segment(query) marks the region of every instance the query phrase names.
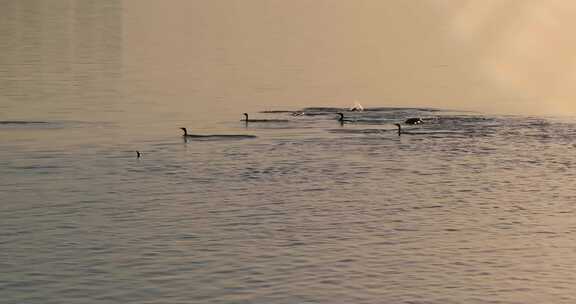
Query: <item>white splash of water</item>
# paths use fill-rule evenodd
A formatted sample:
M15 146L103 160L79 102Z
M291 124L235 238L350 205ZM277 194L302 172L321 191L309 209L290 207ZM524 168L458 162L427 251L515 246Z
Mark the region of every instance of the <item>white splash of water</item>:
M357 101L356 100L351 108L350 106L350 111L357 111L359 112L364 111L364 107Z

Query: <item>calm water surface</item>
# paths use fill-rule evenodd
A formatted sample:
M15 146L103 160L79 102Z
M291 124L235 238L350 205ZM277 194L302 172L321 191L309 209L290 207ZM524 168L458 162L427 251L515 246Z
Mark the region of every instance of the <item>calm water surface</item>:
M217 83L170 91L167 85L149 81L161 76L142 74L152 59L129 60L124 24L132 22L121 1L36 1L0 1L0 273L0 303L576 303L576 190L575 177L576 120L568 118L501 116L427 108L399 108L386 101L363 112L347 112L344 105L291 107L274 101L278 91L248 82L242 84L257 93L235 99ZM256 134L256 139L183 139L179 127L185 126L194 134ZM424 117L424 125L404 127L407 133L398 137L394 124L408 117ZM245 124L239 121L246 110L255 118L285 119L289 122ZM303 110L305 115L260 112L268 110ZM352 121L341 125L335 119L340 110ZM221 67L223 75L229 67L224 62ZM135 150L144 152L137 160Z

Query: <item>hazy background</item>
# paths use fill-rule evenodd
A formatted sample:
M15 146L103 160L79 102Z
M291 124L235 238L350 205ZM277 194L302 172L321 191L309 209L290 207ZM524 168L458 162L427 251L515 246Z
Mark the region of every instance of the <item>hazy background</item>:
M129 69L136 66L142 69L140 80L185 99L190 95L213 97L209 100L194 99L186 101L197 106L211 102L257 105L261 108L272 105L350 105L355 99L366 105L407 105L448 107L505 113L556 114L575 114L576 110L574 85L576 40L572 30L576 24L576 4L566 1L506 0L469 1L435 0L398 1L364 0L355 1L339 0L291 1L273 0L165 1L143 0L124 0L124 64ZM144 66L137 64L143 61L155 63Z
M576 39L571 30L576 24L576 5L566 1L509 0L505 1L478 1L420 0L410 1L348 0L250 0L187 1L125 0L84 1L62 0L0 0L0 43L0 109L7 118L45 119L68 111L71 102L87 115L77 119L117 120L129 113L134 121L140 118L143 123L153 117L202 119L215 111L234 114L280 107L325 106L350 106L356 100L365 106L428 106L498 113L547 115L576 114L574 99Z
M534 303L575 304L576 184L576 117L541 117L547 114L576 114L572 99L574 6L567 1L383 1L337 0L333 1L43 0L0 0L0 296L2 304L119 303L424 303L437 304ZM348 114L355 123L339 124L333 114L357 100L365 106L380 106L380 110ZM178 128L185 126L193 134L252 134L258 137L244 140L216 137L184 141ZM311 106L333 107L297 117L253 112L271 109L295 109ZM288 123L241 123L242 111L257 117L289 119ZM406 135L398 136L393 123L420 116L427 122L419 126L405 126ZM513 114L537 114L529 117L450 111L426 111L425 106Z

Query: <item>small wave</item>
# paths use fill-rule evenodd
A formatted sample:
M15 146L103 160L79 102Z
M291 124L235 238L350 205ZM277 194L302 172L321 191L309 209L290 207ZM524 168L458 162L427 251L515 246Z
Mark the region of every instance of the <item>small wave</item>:
M291 114L296 112L298 111L282 110L263 110L265 111L260 111L259 113L276 114Z
M248 135L232 134L230 135L189 135L185 138L188 140L192 140L190 139L197 140L223 140L244 139L253 139L258 137L254 135Z
M8 130L15 129L13 130L24 129L56 129L64 127L61 122L38 121L16 120L2 120L0 123L0 129L4 130Z
M433 119L439 123L460 123L458 124L467 123L478 123L495 122L496 120L495 118L480 116L459 116L448 115L446 116L439 116Z
M376 129L328 129L327 131L331 133L340 134L382 134L394 132L398 132L396 130Z
M28 125L45 124L49 124L49 122L43 121L0 121L0 125Z
M367 119L359 118L353 121L353 122L357 124L388 124L393 122L389 119Z
M419 112L442 112L445 110L433 108L418 108L396 107L371 107L369 108L365 108L364 111L369 112L406 112L410 113Z
M253 123L286 123L290 122L289 120L281 119L252 119L247 121L243 120L241 121L248 124Z
M91 122L84 121L66 120L45 121L11 120L0 120L0 128L36 128L51 129L68 128L91 127L97 127L108 126L112 123L95 121Z
M308 107L301 110L307 114L311 114L316 113L324 114L340 112L349 110L347 108L335 107Z

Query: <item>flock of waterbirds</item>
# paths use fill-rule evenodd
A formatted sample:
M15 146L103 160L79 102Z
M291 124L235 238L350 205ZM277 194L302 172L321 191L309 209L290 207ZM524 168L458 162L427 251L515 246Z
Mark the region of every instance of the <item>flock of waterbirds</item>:
M182 136L185 142L194 139L248 139L257 138L257 135L241 134L190 134L186 127L179 127L183 132ZM250 118L249 113L243 113L244 118L240 120L245 123L247 127L249 123L285 123L290 122L290 120L284 119L258 119ZM354 123L355 120L346 117L343 112L336 112L337 116L337 120L342 127L346 123ZM417 117L411 117L404 120L403 123L407 125L415 125L424 124L424 119ZM303 111L275 111L277 112L288 113L292 116L300 116L310 114ZM393 123L397 128L398 137L407 132L402 130L402 123ZM359 105L350 108L348 111L353 112L362 112L364 109ZM143 153L140 151L135 151L138 159L142 157ZM270 113L270 111L263 111L266 112Z

